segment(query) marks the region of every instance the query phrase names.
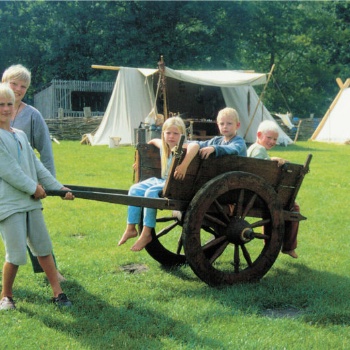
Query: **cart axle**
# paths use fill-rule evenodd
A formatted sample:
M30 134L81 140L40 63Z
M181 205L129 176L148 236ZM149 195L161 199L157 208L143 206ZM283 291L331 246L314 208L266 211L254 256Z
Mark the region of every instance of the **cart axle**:
M255 238L255 234L249 223L245 220L241 218L237 217L232 218L229 223L226 227L222 228L220 233L226 236L228 241L231 243L236 244L243 244L247 243L253 239Z

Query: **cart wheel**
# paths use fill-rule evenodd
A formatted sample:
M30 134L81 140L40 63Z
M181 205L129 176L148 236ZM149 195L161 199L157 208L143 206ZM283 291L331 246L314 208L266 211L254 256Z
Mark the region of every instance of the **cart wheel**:
M153 228L152 233L152 240L145 248L148 253L156 260L163 265L168 267L184 265L186 261L184 253L182 241L181 237L182 231L181 212L174 212L172 216L157 218L157 223L156 230L159 226L163 226L157 233ZM143 227L140 225L141 231Z
M242 172L229 172L218 176L206 183L196 194L192 200L186 212L183 227L183 235L184 249L187 261L197 276L211 286L258 281L266 274L275 261L281 248L284 231L284 224L283 211L274 189L262 178L253 174Z

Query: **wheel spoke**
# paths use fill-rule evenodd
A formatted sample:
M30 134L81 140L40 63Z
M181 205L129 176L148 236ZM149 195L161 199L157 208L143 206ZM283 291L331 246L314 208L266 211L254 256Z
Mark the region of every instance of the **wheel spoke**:
M222 242L226 241L226 237L224 236L220 236L222 237L215 238L206 243L202 246L202 250L205 252L206 250L211 249L216 246L219 245L221 245Z
M221 255L225 250L229 243L230 242L226 241L218 247L214 253L210 258L209 261L211 264L214 263L215 260L221 256Z
M208 260L212 263L222 254L229 243L226 238L225 236L220 236L222 237L215 238L211 240L202 246L202 248L203 252Z
M156 222L165 222L177 220L177 218L172 216L170 217L161 217L156 219Z
M240 262L239 249L239 245L237 244L235 244L234 249L234 262L233 260L234 271L235 273L239 273Z
M176 253L177 254L179 255L181 252L183 247L183 243L181 235L178 241Z
M261 227L265 225L270 223L271 221L271 219L263 219L251 224L250 225L251 228Z
M244 193L244 189L241 189L239 195L237 206L236 216L239 217L242 215L243 207Z
M159 231L156 235L156 236L158 239L163 236L170 232L173 229L180 224L179 223L178 221L177 221L173 223Z
M247 263L251 268L252 265L252 261L249 253L245 245L241 245L241 250L242 248L243 255Z
M265 234L254 233L254 238L268 240L270 239L270 236L264 235Z
M242 215L243 220L244 219L248 213L252 208L254 204L257 197L257 195L258 194L254 193L246 207Z
M206 218L207 220L222 226L225 227L227 227L227 224L215 217L211 215L207 214L205 214L204 216L205 220Z
M216 237L217 236L217 232L212 228L208 226L202 226L202 230L203 230L211 234Z
M214 201L215 206L218 211L224 218L226 222L227 225L230 221L229 217L228 217L223 208L217 200Z

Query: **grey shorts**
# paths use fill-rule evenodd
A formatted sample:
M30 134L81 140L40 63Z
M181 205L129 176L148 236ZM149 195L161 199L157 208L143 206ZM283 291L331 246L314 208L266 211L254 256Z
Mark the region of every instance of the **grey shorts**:
M22 265L26 264L27 258L27 244L34 256L46 256L51 254L52 248L52 243L46 227L41 209L37 209L28 212L16 213L12 215L0 222L0 230L6 251L6 261L16 265Z

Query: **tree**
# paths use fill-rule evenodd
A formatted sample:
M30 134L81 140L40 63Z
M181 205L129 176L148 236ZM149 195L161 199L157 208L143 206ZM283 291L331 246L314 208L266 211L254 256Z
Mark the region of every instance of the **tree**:
M278 112L289 109L296 115L307 116L311 113L321 116L337 92L335 81L336 76L346 79L350 73L348 42L350 38L349 2L241 1L110 1L0 1L0 14L2 39L0 43L0 66L2 70L13 63L22 63L32 71L32 84L28 97L53 79L74 80L115 80L115 72L91 69L92 64L155 68L160 54L164 56L167 65L177 69L238 69L268 72L275 65L272 82L267 90L264 100L270 110Z

